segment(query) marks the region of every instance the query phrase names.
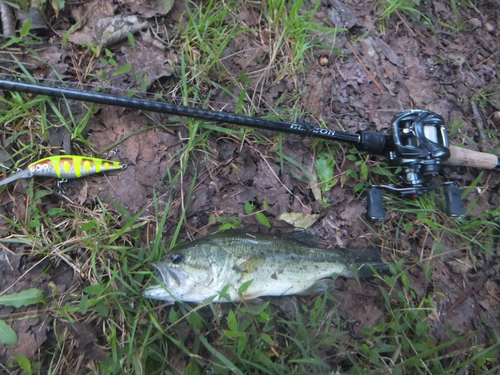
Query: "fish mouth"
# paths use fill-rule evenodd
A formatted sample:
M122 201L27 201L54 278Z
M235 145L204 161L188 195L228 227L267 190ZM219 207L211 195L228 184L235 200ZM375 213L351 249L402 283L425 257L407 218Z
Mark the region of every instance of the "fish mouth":
M159 265L155 272L155 277L158 281L154 280L149 286L144 289L142 293L143 297L168 301L175 301L170 291L180 287L187 278L187 274L181 270L163 265Z

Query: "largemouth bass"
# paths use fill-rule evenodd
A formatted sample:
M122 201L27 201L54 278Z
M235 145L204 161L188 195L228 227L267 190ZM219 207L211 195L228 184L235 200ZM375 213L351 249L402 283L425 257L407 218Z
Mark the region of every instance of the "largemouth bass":
M376 270L382 270L386 267L381 261L379 249L343 249L329 250L310 246L303 242L290 238L272 235L252 234L226 232L205 237L174 250L164 257L157 266L155 276L161 283L148 286L143 293L144 297L168 301L180 301L200 303L210 297L216 296L229 284L229 288L222 294L227 298L220 298L217 302L225 302L251 299L263 296L281 296L297 294L317 294L332 286L333 279L324 279L334 275L352 278L355 271L360 278L374 276L367 264L371 264ZM241 285L253 279L249 287L240 295L238 291Z

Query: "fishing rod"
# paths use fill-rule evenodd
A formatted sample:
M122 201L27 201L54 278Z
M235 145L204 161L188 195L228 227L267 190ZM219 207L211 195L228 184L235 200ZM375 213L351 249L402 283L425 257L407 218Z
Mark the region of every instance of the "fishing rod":
M443 118L435 113L423 110L407 110L395 116L391 124L391 134L366 131L351 133L317 127L310 123L300 121L296 123L284 122L184 106L89 91L0 79L0 89L6 90L95 103L200 119L281 132L348 143L374 154L387 154L392 165L401 168L399 175L402 183L401 187L393 185L373 185L368 192L367 216L373 220L384 220L385 212L382 202L381 189L393 192L405 196L415 197L443 186L445 194L445 209L448 216L459 217L466 215L466 210L461 198L460 188L454 182L435 183L432 179L439 174L442 165L469 166L492 170L500 166L499 160L495 155L468 150L450 145Z

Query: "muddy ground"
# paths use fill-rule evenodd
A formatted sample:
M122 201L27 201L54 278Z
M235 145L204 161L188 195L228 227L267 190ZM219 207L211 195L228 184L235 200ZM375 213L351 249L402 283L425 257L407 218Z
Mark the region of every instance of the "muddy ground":
M377 20L382 10L375 2L324 0L315 18L329 27L342 27L350 31L337 33L336 50L315 50L304 73L285 77L277 83L273 75L256 76L248 82L249 89L256 91L265 86L257 105L272 109L278 100L294 105L315 121L324 120L329 128L351 132L362 130L388 132L392 117L404 109L428 109L441 115L450 127L451 143L482 151L497 151L500 103L500 4L496 1L478 1L475 7L459 7L462 28L457 31L443 24L456 25L456 18L447 1L435 1L420 5L419 10L431 19L432 27L401 14L394 13L383 29ZM281 171L279 157L268 144L248 141L214 132L209 136L205 152L192 153L184 180L189 182L197 172L197 184L186 213L186 229L179 235L187 240L212 233L220 224L207 225L211 217L239 217L247 232L268 231L252 216L245 215L245 202L251 202L261 209L267 203L266 215L274 232L289 232L294 228L277 217L286 212L321 215L310 229L328 248L381 245L387 258L405 258L410 266L429 257L435 248L434 239L421 227L401 231L401 225L416 219L408 214L401 222L402 212L389 209L387 221L369 224L375 231L369 230L365 222L366 198L353 192L357 179L344 179L343 172L349 169L359 171L359 166L345 157L348 147L337 146L335 173L340 181L323 195L325 202L319 202L309 184L294 177L303 173L290 164ZM170 197L174 203L169 218L179 219L182 208L179 199L189 191L189 183L177 183L170 191L167 171L174 175L180 168L174 157L189 136L186 125L164 115L139 113L127 109L105 106L96 110L85 133L95 152L101 152L123 138L121 155L128 164L126 172L71 181L64 188L69 198L77 204L92 206L98 197L109 205L113 199L134 215L142 210L144 215L154 214L152 201L154 190L163 205ZM445 254L432 263L433 280L427 281L420 266L409 269L412 288L418 298L440 293L438 315L434 317L436 336L446 342L451 336L442 326L447 326L460 336L474 329L487 333L499 327L500 292L497 237L490 238L491 256L476 249L474 265L462 239L447 234L441 238L441 251ZM35 47L43 61L38 61L22 51L16 55L36 78L56 78L49 62L65 80L78 79L75 71L85 70L89 63L88 55L77 55L83 40L89 37L88 25L74 33L66 44L61 43L65 33L88 5L71 4L57 17L49 18L54 29L41 32L42 45ZM111 77L112 87L122 89L138 88L132 73L144 70L148 75L147 87L154 92L163 85L167 91L179 81L179 56L176 49L158 43L149 31L143 30L135 33L140 60L125 40L109 46L119 64L129 63L135 68L132 72ZM31 249L7 245L0 247L0 291L20 291L34 285L51 294L49 283L54 283L59 291L78 290L86 282L62 261L45 272L49 260L29 253ZM352 323L353 337L357 336L360 327L376 325L385 312L377 281L360 284L343 279L334 293L342 319ZM19 344L13 348L0 345L0 363L4 363L20 352L30 359L38 358L55 342L54 323L49 316L35 314L37 307L16 309L16 313L32 312L35 318L17 320L11 325L19 334ZM186 5L178 0L166 15L155 9L135 7L134 2L97 0L89 8L97 8L96 19L114 14L135 15L148 22L159 21L172 39ZM242 36L234 40L224 53L229 75L258 71L260 62L269 58L265 48ZM465 200L471 218L499 208L500 174L495 171L486 171ZM283 153L310 171L314 171L316 154L309 146L311 142L295 135L283 135ZM6 217L25 216L26 204L24 184L18 184L4 190L0 198L0 213ZM443 173L446 179L456 181L464 190L480 175L478 170L446 167ZM216 93L206 107L230 112L236 109L236 101ZM68 150L67 135L55 132L49 141L51 146ZM163 233L168 239L177 227L175 221L168 221ZM268 131L255 131L276 144L275 134ZM86 112L76 102L71 109L76 117ZM246 9L240 17L252 26L252 17ZM4 236L10 223L1 220L0 235ZM2 63L3 73L14 67L6 58ZM14 309L2 307L0 316L10 314ZM303 91L298 101L286 100ZM169 124L167 128L150 128L160 123ZM370 178L383 182L383 178L370 174ZM98 62L94 69L108 69ZM374 157L368 165L379 165ZM327 57L319 64L317 58Z

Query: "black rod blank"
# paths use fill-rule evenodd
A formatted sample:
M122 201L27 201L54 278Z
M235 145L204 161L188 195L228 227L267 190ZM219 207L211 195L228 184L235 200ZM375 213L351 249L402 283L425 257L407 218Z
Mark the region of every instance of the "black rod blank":
M150 111L186 117L196 118L211 121L217 121L237 125L296 134L307 136L312 136L329 140L345 142L361 146L362 138L359 134L355 134L315 127L311 124L291 123L233 114L179 105L125 97L109 94L99 93L82 90L58 87L0 79L0 89L61 98L70 99L139 110Z

